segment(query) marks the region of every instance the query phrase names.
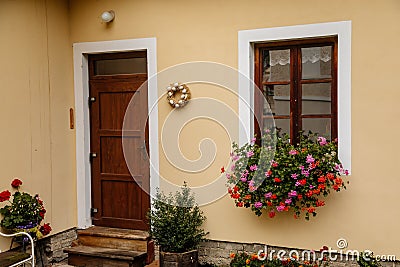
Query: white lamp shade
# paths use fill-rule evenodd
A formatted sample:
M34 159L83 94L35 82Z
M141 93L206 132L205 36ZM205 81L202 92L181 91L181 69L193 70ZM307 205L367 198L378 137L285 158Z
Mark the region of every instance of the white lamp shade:
M101 14L101 17L102 21L107 23L112 21L114 19L115 15L114 11L110 10L111 11L106 11Z

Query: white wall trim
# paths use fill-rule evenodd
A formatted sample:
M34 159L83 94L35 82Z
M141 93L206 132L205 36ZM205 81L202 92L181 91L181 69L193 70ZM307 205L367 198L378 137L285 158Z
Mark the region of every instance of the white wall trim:
M338 35L338 129L339 151L339 157L345 168L351 172L351 21L344 21L340 22L335 22L281 27L238 31L238 52L239 50L238 66L239 72L243 75L239 75L239 114L241 122L245 124L245 128L249 131L239 133L239 143L243 144L249 141L252 134L253 126L253 114L252 110L253 104L253 85L248 81L253 79L253 55L254 57L253 44L256 42L282 40L311 37Z
M154 195L156 189L159 185L159 162L158 139L158 107L157 103L158 99L157 78L150 79L157 74L156 38L144 38L138 39L119 40L96 42L76 43L73 45L74 57L74 82L75 102L76 124L76 157L77 179L77 224L78 228L86 228L92 225L90 213L91 203L91 179L89 155L90 149L90 138L89 115L88 99L89 95L88 80L88 67L87 54L111 52L124 51L147 50L148 70L148 99L149 121L149 140L154 140L149 143L150 154L152 158L150 172L150 181L151 195Z

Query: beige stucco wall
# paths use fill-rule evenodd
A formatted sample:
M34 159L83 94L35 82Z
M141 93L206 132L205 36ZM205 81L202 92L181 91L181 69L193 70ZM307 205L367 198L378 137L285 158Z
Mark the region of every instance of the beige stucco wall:
M0 190L9 189L11 180L15 177L19 177L23 182L23 189L33 193L38 193L44 201L47 210L46 221L51 223L54 233L76 225L75 160L75 132L69 129L69 108L74 106L72 69L72 48L69 40L68 1L20 0L18 1L0 1L0 32L2 36L0 44L0 76L2 96L0 102L0 120L2 124L0 143L1 150L0 157ZM0 240L0 249L5 249L9 247L9 240Z
M266 243L286 246L318 248L325 244L335 248L336 240L341 237L347 238L350 248L364 249L368 247L379 253L400 253L397 241L400 236L398 232L398 221L400 217L397 189L400 185L399 177L396 173L396 165L400 158L397 152L399 146L394 140L400 133L400 127L395 122L399 114L396 104L399 87L396 83L396 73L399 68L399 57L396 53L400 34L400 2L396 0L374 1L323 1L317 0L285 1L157 1L71 1L71 42L80 42L151 37L157 37L157 54L158 72L176 64L191 61L213 61L237 67L238 56L237 39L239 30L349 20L353 22L352 37L352 168L351 184L348 190L332 197L314 220L308 222L281 216L273 220L264 217L258 218L248 210L235 208L232 201L227 197L203 208L208 218L206 227L210 232L210 238L216 239ZM202 179L209 181L209 177L218 177L221 165L226 159L226 134L215 134L210 122L196 121L197 125L188 125L182 132L180 144L185 144L183 151L190 159L196 158L198 141L209 136L220 145L215 163L204 173L191 175L177 170L166 161L164 155L160 154L160 169L161 175L175 181ZM108 28L98 20L101 12L112 8L116 13L116 20ZM159 107L160 129L164 119L171 110L167 103L161 101ZM200 86L192 89L194 97L213 96L213 91ZM226 102L237 111L237 98L228 98ZM192 112L189 104L182 112ZM166 86L159 81L159 87Z
M249 1L191 1L163 0L149 1L71 0L69 10L64 1L47 1L47 10L44 1L32 1L0 1L1 32L5 37L0 44L2 62L8 62L0 66L0 77L6 97L2 98L0 115L4 124L1 141L2 153L0 157L2 164L0 186L5 187L13 176L18 176L24 179L28 189L40 193L48 204L49 217L57 229L64 229L75 224L75 186L74 131L68 129L68 108L73 105L72 62L71 44L77 42L99 41L151 37L157 37L157 66L159 71L179 63L198 60L219 62L235 68L238 64L237 36L240 30L347 20L352 20L352 172L350 189L330 198L326 207L322 208L316 218L308 222L279 215L274 221L264 217L258 218L248 210L235 208L228 196L202 208L208 218L206 225L212 239L259 243L317 249L324 244L335 248L336 240L341 237L346 238L351 249L371 249L380 254L395 254L400 258L398 223L400 216L398 189L400 181L397 169L399 145L395 141L400 132L400 126L395 123L400 114L396 107L399 93L396 77L400 60L397 50L400 39L400 2L396 0L372 1L353 0ZM190 160L198 157L197 144L204 137L211 137L219 148L216 159L209 169L199 174L191 174L177 170L160 155L160 171L162 176L178 183L185 180L201 183L219 175L219 169L226 161L230 141L221 127L209 121L196 121L183 129L180 141L184 153ZM193 85L192 90L194 98L204 96L221 98L221 91L211 86ZM101 24L99 17L102 12L111 9L116 12L116 20L110 25ZM162 100L159 106L160 133L164 120L172 109ZM237 98L230 96L223 100L237 111ZM182 112L191 112L189 104ZM160 83L160 92L164 91L164 84ZM235 117L231 123L238 123Z

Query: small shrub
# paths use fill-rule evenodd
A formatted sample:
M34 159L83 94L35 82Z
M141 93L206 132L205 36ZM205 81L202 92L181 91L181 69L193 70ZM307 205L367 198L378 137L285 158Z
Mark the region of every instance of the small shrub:
M151 236L164 252L186 252L197 248L199 244L207 234L201 227L206 218L203 213L195 203L194 195L191 192L185 183L180 192L178 191L174 194L166 195L158 190L156 197L153 202L153 208L149 211L148 216L151 226L149 232Z

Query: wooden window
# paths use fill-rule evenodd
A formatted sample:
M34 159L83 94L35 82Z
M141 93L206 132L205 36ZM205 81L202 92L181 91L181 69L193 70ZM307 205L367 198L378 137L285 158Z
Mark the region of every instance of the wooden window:
M255 94L254 105L256 116L260 120L255 119L255 133L260 137L260 131L272 126L269 122L274 118L275 126L285 133L289 134L293 143L297 143L300 131L308 132L310 130L331 140L337 138L337 63L337 36L329 36L329 37L261 43L255 43L255 64L254 79L255 83L262 94Z

